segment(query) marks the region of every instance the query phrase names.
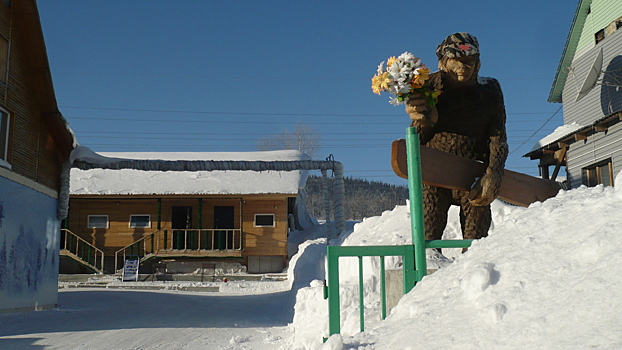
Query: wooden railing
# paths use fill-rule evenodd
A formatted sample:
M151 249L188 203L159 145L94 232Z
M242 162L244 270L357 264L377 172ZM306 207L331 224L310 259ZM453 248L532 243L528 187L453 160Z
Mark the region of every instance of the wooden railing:
M191 252L207 252L211 251L242 250L242 233L240 229L179 229L175 230L162 230L143 237L129 245L115 252L115 271L122 267L127 256L138 256L142 262L160 253L173 253L178 252L181 254Z
M115 267L114 271L117 272L123 267L123 264L127 256L138 256L141 262L155 255L159 248L160 239L159 238L159 231L156 231L139 239L127 246L122 248L115 252Z
M61 237L60 244L61 254L69 256L86 266L98 273L102 273L104 265L104 252L67 229L61 229Z
M163 250L242 250L241 229L179 229L177 230L163 230Z

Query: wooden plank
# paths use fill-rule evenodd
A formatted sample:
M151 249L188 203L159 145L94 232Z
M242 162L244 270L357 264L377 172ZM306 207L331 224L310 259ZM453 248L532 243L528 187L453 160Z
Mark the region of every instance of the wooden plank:
M421 146L422 181L427 184L450 189L469 191L476 179L484 174L485 166L480 162L454 155L427 147ZM537 201L543 201L556 195L561 188L555 181L542 179L505 169L502 181L499 198L505 201L516 205L525 206ZM393 141L391 162L394 172L402 178L408 178L406 151L406 143L404 139Z

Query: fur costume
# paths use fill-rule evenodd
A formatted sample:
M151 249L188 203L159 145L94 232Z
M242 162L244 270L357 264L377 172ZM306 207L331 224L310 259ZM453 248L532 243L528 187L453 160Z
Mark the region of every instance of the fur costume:
M478 77L479 63L479 48L476 39L467 33L451 34L439 47L437 53L441 70L432 74L430 80L433 88L441 91L435 110L428 108L425 114L432 117L413 121L413 126L417 127L423 145L467 158L482 161L487 167L486 172L471 192L447 189L424 184L423 193L426 239L441 239L447 220L447 212L452 204L460 206L460 220L464 239L476 239L486 236L491 223L490 203L498 196L505 162L508 154L507 138L505 128L506 118L502 92L498 80ZM474 64L472 76L465 83L451 79L445 65L448 59L456 58L472 56L471 60Z

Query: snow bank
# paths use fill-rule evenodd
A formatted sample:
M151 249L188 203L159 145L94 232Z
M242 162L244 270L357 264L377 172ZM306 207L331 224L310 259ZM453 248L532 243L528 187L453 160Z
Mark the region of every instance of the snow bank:
M318 280L309 286L308 279L298 285L307 287L299 289L296 301L296 310L292 327L294 331L293 337L294 349L316 349L322 346L322 337L328 337L327 311L328 305L323 298L324 269L321 275L315 275ZM396 245L411 244L410 215L408 206L397 206L391 211L385 211L381 216L366 218L361 222L355 224L353 230L348 231L337 239L331 241L330 245L351 246L374 245ZM353 335L359 331L359 324L358 258L340 258L340 294L342 313L342 335ZM363 258L363 265L365 288L365 319L372 322L380 319L379 278L378 280L379 258ZM450 210L448 224L443 236L444 239L462 239L459 221L459 207L454 207ZM435 269L451 263L455 256L460 255L461 249L443 249L444 257L439 257L433 254L428 254L428 268ZM493 204L493 227L503 221L512 211L524 209L495 200ZM401 258L388 256L385 260L385 269L401 269ZM322 246L320 251L305 259L311 261L321 260L324 265L326 246ZM300 247L306 247L307 242ZM308 252L298 254L303 256Z
M366 279L365 287L366 313L366 333L358 333L358 287L354 283L359 269L355 263L343 263L340 272L343 283L340 292L342 300L342 325L343 347L339 338L323 346L329 349L353 348L364 349L510 349L541 348L552 349L601 348L622 348L622 315L618 311L622 305L618 292L622 287L622 257L619 253L622 248L622 189L616 191L611 187L598 186L594 188L581 188L561 193L555 198L523 208L504 205L498 202L493 205L494 224L488 238L475 242L468 252L448 259L449 264L427 277L402 299L387 320L380 322L378 314L378 283L371 273L378 270L373 260L365 263ZM325 318L326 302L321 298L322 288L319 283L300 290L293 325L295 332L293 340L296 349L318 349L322 347L321 338L328 336ZM355 226L354 231L338 243L348 245L404 244L410 242L408 210L404 207L397 207L392 211L383 213L380 217L370 218ZM459 225L454 211L444 237L456 239ZM622 183L622 176L618 175L615 183ZM318 313L316 320L311 316L313 312ZM394 261L390 264L396 267L399 262Z

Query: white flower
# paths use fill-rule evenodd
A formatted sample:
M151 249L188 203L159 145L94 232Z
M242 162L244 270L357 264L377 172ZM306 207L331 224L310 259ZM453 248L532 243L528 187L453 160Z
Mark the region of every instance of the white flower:
M398 58L398 60L405 61L414 61L415 59L414 55L413 54L408 52L403 52Z
M403 103L396 98L390 98L389 103L395 106L397 106Z
M380 75L385 72L384 65L384 61L382 61L378 66L377 70L377 74Z

